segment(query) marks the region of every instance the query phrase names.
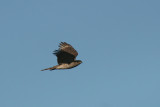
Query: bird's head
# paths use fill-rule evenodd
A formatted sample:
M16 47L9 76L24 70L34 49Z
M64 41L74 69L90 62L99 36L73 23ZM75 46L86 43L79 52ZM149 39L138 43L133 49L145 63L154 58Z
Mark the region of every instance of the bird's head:
M75 61L78 65L82 63L82 61L80 60L75 60L74 63Z

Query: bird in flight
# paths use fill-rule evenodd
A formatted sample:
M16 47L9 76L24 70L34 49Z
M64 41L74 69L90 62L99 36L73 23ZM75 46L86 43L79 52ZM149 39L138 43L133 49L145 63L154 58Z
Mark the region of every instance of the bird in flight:
M42 70L40 71L49 70L64 69L70 69L75 67L81 64L83 62L80 60L76 60L76 58L78 54L78 52L69 44L65 42L61 42L59 45L59 49L54 51L54 52L53 54L57 56L57 59L58 65L48 68Z

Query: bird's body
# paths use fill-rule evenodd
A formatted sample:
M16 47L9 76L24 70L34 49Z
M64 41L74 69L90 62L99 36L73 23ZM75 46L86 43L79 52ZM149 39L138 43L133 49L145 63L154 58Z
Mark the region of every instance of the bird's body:
M57 61L59 65L58 65L48 68L42 70L40 71L48 70L63 69L70 69L77 66L83 62L80 60L75 60L77 55L78 55L77 51L69 44L65 42L61 42L59 46L60 47L57 51L56 49L53 54L55 54L57 57Z
M77 62L72 62L69 64L62 64L57 66L57 69L65 69L63 68L67 69L70 69L75 67L79 65L81 63Z

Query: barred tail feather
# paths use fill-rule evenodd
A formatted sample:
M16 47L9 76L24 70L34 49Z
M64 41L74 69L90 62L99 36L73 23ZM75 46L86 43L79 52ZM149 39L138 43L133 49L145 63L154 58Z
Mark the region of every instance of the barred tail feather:
M47 68L40 71L49 70L55 70L56 69L55 65L54 67Z

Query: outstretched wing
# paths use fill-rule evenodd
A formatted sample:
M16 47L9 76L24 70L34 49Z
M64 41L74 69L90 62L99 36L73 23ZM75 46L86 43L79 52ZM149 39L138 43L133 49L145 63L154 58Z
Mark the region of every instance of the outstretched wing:
M69 44L65 42L61 42L59 46L59 49L54 51L53 55L54 53L57 57L57 60L58 64L66 63L70 63L73 62L78 54L78 52Z

